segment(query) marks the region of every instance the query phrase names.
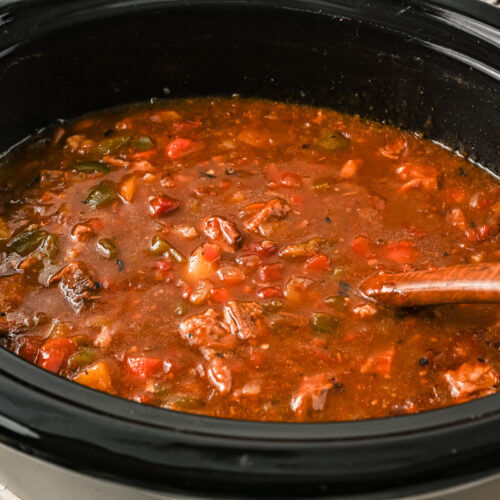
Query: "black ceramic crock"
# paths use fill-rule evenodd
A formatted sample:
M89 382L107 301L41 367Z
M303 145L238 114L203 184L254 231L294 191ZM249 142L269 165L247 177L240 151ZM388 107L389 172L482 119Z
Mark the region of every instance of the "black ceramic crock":
M443 143L498 173L500 69L500 11L474 0L413 1L367 0L196 1L126 0L25 0L0 7L0 152L57 119L73 117L89 111L150 98L237 94L328 106L399 125ZM43 371L0 348L0 443L42 459L93 476L169 493L221 497L329 497L355 495L390 497L425 491L494 474L500 470L500 394L450 408L409 416L356 422L317 424L283 424L231 421L184 414L141 405L88 389Z

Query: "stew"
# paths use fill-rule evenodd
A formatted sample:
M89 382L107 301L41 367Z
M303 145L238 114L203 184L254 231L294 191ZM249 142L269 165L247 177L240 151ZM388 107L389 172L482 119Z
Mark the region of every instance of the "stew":
M394 272L500 260L500 183L477 166L416 134L326 109L235 97L162 101L99 112L52 127L7 154L2 161L0 229L0 345L39 366L83 385L142 403L210 416L263 421L343 421L406 414L452 405L497 392L500 386L500 310L494 305L437 306L410 310L385 310L362 298L357 285L377 271Z

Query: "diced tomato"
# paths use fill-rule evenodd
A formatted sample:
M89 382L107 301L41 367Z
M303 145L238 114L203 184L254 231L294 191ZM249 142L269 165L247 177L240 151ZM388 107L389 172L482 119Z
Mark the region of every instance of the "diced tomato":
M173 123L173 127L176 131L177 132L184 132L197 129L198 128L202 126L202 122L199 120L185 120L187 121L175 122Z
M221 190L225 190L229 189L232 185L232 183L230 180L226 179L224 179L220 184L220 188Z
M160 271L164 272L168 271L172 269L172 262L166 259L158 259L160 260L156 261L156 266Z
M166 152L168 157L172 159L176 159L181 158L197 151L199 151L205 147L204 143L200 141L193 141L189 139L179 138L169 143L166 148Z
M260 265L257 271L258 275L260 281L267 283L275 282L279 280L281 276L281 272L283 268L283 264L279 263L272 264L266 264Z
M292 195L290 198L290 203L295 206L303 205L305 203L305 199L304 196L300 195Z
M247 247L249 251L254 253L258 255L258 256L262 258L266 258L271 256L277 252L278 248L277 244L271 241L266 240L261 242L251 242Z
M218 246L216 245L207 243L203 245L202 250L202 254L205 260L209 262L211 262L217 259L220 255L220 250Z
M351 333L347 333L342 337L342 341L345 342L351 342L355 340L356 338L355 334Z
M371 252L367 238L363 236L359 236L352 241L351 246L352 249L355 254L362 256L367 256L372 253Z
M189 300L193 291L192 287L186 287L182 293L182 296L185 301Z
M73 354L76 348L73 342L70 338L64 337L66 338L56 338L47 340L40 349L37 364L43 368L54 373L58 373L65 363L70 355Z
M481 225L476 228L476 239L480 242L485 241L489 237L491 230L490 226L486 225Z
M151 160L153 156L155 156L157 152L155 149L151 149L146 151L135 152L131 157L135 160Z
M169 348L168 352L165 357L163 365L163 369L166 373L171 374L176 374L182 371L186 366L191 366L195 364L196 356L176 346L171 345Z
M271 286L273 287L268 287L262 288L257 291L257 296L263 299L268 299L279 298L283 297L283 291L281 287L277 286Z
M327 350L323 348L317 346L311 345L309 346L308 347L308 353L312 358L323 361L324 362L330 363L334 363L336 359L332 354L332 353Z
M465 230L465 235L468 240L472 242L477 242L475 229L471 228Z
M250 352L249 357L249 358L254 365L259 365L263 363L265 359L265 353L261 350L260 350L255 349Z
M211 292L212 298L217 302L224 303L230 300L230 295L226 288L215 288L211 290Z
M489 236L491 231L490 226L486 225L482 225L475 228L470 228L465 230L465 234L468 240L472 242L477 243L487 240Z
M302 185L302 177L299 175L293 172L285 172L281 174L281 178L280 181L283 186L290 188L300 188Z
M149 198L149 210L152 215L157 217L166 215L171 212L175 210L180 206L180 202L175 199L165 195L159 196L153 196Z
M469 201L469 206L474 209L479 210L486 208L489 204L489 201L486 195L482 192L475 192L471 197Z
M17 354L24 359L33 363L34 363L38 353L42 339L37 336L25 336L20 338L18 344L18 349Z
M149 377L154 375L158 373L162 370L163 361L157 358L141 356L135 357L128 357L127 362L129 369L134 373L142 377Z
M328 258L324 253L320 253L308 259L304 265L307 270L320 271L327 271L330 267L330 263Z
M104 223L102 220L98 219L91 219L88 223L95 232L97 232L104 227Z
M401 264L408 264L414 262L418 255L418 252L415 248L413 242L409 241L401 241L399 242L391 243L386 246L382 251L383 257L394 262Z
M451 210L451 211L446 217L447 221L448 221L454 226L461 229L465 230L468 226L468 222L463 212L460 208L455 208Z
M443 193L443 197L449 205L457 204L461 203L464 199L465 195L465 192L463 188L449 188Z

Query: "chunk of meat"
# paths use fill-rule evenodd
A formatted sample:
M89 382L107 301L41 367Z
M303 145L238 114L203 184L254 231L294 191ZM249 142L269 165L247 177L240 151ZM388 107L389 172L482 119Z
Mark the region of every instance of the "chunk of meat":
M358 305L354 307L352 311L354 315L358 316L361 318L363 318L372 316L376 315L378 310L376 306L372 304L366 304L362 305Z
M406 183L400 188L400 192L405 192L411 189L421 189L425 191L434 191L438 190L438 173L437 169L429 165L425 165L416 163L406 163L397 168L396 172L400 178Z
M237 336L241 339L246 339L255 336L262 331L265 326L264 321L264 311L261 305L256 302L228 301L223 312L223 316L232 334Z
M71 235L73 239L79 242L85 241L91 237L96 235L93 227L87 222L84 223L79 223L74 226L71 231Z
M304 377L302 382L292 398L290 404L291 409L298 414L299 417L303 417L311 407L315 411L319 411L323 409L325 405L328 391L334 385L334 375L331 373L321 373Z
M201 314L194 315L180 322L178 326L181 337L188 341L190 345L202 348L206 347L213 348L233 347L235 338L231 333L226 323L222 320L220 314L211 308Z
M391 159L398 159L403 152L406 148L406 141L402 138L395 142L386 144L386 145L378 150L381 155Z
M209 381L213 385L218 389L220 393L225 394L229 392L231 388L232 378L231 370L223 360L217 357L215 357L210 361L210 365L207 370L207 376Z
M457 398L464 399L472 395L484 396L495 392L495 386L499 381L499 377L496 371L488 364L472 363L465 363L455 370L450 370L445 373L444 377L448 385L452 397Z
M162 217L178 209L180 205L179 201L166 195L158 195L149 197L149 211L151 215L158 217Z
M345 179L350 179L356 175L364 160L358 159L350 159L345 163L341 169L339 174L340 178Z
M12 275L14 276L5 277L0 279L0 312L9 312L18 308L21 304L26 293L26 289L23 283L23 276L19 274Z
M384 351L377 353L374 355L367 358L365 362L361 365L360 372L364 374L374 374L379 375L385 378L389 378L392 366L392 362L394 357L395 352L395 348L392 347Z
M247 247L250 252L254 253L261 258L267 258L275 254L278 249L276 242L265 240L261 242L250 242Z
M291 209L290 205L286 201L279 198L274 198L265 203L258 203L250 205L245 209L245 213L257 211L255 214L245 221L244 226L247 231L264 236L270 236L272 232L272 226L268 225L274 221L278 221L283 219L287 216Z
M195 227L189 225L183 224L177 224L179 225L174 225L171 230L171 233L181 237L187 240L195 239L198 235L198 232Z
M219 278L224 285L234 285L242 282L247 278L244 272L239 266L232 264L223 264L217 272Z
M395 263L400 264L410 264L414 262L417 258L419 254L418 250L415 248L415 244L411 241L406 241L402 241L389 243L380 253L380 256Z
M211 294L214 287L212 282L208 280L200 280L196 286L192 291L189 296L189 300L192 304L197 305L201 305L207 302L211 298Z
M314 238L302 243L291 244L286 246L280 250L279 255L282 259L289 261L296 262L303 261L310 257L316 255L325 241L323 238Z
M241 233L237 228L235 224L221 217L214 216L203 219L201 223L201 230L209 240L215 242L221 246L222 250L229 252L234 252L241 247L242 239Z
M270 327L273 332L286 332L295 331L307 328L309 324L309 320L303 316L291 313L283 312L269 316L268 321Z
M291 303L298 304L305 303L308 297L308 295L312 286L315 282L309 278L298 276L294 276L286 283L285 290L285 296Z
M89 302L95 298L92 294L98 287L85 263L79 261L68 264L56 274L50 278L49 283L53 283L59 280L59 286L65 298L72 306L76 312L80 312Z
M463 230L464 232L469 226L469 222L466 218L461 208L453 208L450 213L446 217L446 219L451 225Z
M79 134L70 136L66 140L66 144L72 153L78 152L80 154L86 154L94 147L95 143L93 140L89 139L84 135L77 135Z
M250 254L251 255L243 255L236 258L236 262L243 270L249 274L256 270L259 266L261 264L262 260L258 255L254 255Z

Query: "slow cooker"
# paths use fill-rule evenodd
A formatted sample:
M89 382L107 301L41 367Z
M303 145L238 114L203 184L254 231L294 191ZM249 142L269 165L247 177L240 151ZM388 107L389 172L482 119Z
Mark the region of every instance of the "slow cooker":
M475 0L219 0L26 0L6 3L0 10L0 151L5 151L47 124L98 109L154 98L236 94L327 106L412 129L459 152L493 173L499 174L500 10ZM93 391L48 373L0 348L0 481L25 500L103 498L393 498L440 495L444 498L488 498L500 485L500 394L453 407L409 416L355 422L306 424L265 423L215 419L154 408Z

